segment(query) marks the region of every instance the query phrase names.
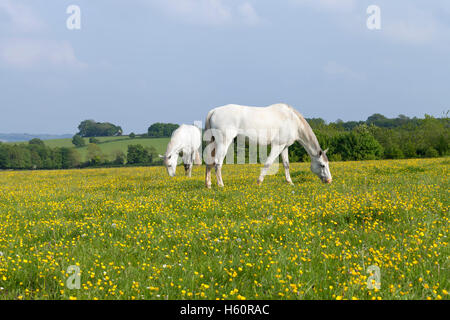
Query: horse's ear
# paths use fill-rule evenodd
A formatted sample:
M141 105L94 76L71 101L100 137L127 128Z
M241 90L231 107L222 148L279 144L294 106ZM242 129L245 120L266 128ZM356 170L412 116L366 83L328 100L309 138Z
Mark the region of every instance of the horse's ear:
M329 148L328 148L322 152L324 153L325 154L328 152Z
M159 158L164 158L164 156L160 154L159 155L158 154Z

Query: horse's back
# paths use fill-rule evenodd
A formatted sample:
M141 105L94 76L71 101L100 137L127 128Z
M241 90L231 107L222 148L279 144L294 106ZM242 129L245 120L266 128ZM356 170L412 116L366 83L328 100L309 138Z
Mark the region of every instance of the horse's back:
M200 147L201 143L201 133L199 128L193 125L182 124L182 125L173 132L171 139L172 140L177 142L188 147L192 147L195 149Z
M288 105L283 103L279 103L264 107L245 106L241 105L231 104L215 108L210 113L211 115L210 120L212 128L228 128L233 127L239 129L255 129L276 128L284 126L288 120L295 120L296 117L293 111L293 108Z

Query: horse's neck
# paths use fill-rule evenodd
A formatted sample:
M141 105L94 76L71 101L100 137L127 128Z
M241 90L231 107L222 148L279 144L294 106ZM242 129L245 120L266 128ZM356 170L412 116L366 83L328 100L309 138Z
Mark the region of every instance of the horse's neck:
M304 137L300 137L298 140L300 143L305 149L309 155L310 156L317 156L320 150L320 146L319 148L318 143L317 144L313 143L306 138Z
M173 154L177 154L181 151L182 147L182 145L181 144L176 142L177 141L170 141L167 148L166 152L166 156Z
M300 115L298 113L300 123L298 131L298 140L300 143L305 149L309 155L310 156L317 156L321 149L318 141L312 129L305 119Z

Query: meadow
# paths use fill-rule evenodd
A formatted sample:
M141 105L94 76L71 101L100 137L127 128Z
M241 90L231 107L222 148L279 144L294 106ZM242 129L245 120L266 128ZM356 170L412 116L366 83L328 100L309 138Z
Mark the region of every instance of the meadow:
M143 138L137 137L132 139L128 136L114 136L112 137L95 137L99 142L97 144L102 152L104 154L108 156L109 160L114 160L114 153L117 151L122 151L126 156L128 145L133 144L140 144L146 147L154 147L159 154L164 154L170 138ZM71 138L69 139L56 139L44 140L45 145L52 148L59 147L74 148L79 152L82 161L87 161L87 145L89 144L89 138L83 138L85 142L86 146L75 148ZM25 142L9 142L12 144L28 143L27 141Z
M291 164L292 186L285 184L282 169L275 175L267 176L262 186L255 185L261 165L224 165L223 172L225 186L222 190L214 184L211 190L204 189L204 167L194 167L192 178L183 177L182 166L177 169L178 177L169 179L163 167L153 167L40 171L0 171L0 299L377 299L448 299L449 283L449 158L347 162L331 162L333 184L324 186L310 171L308 162ZM72 264L80 268L80 289L71 289L66 284ZM379 268L379 289L370 285L371 270Z

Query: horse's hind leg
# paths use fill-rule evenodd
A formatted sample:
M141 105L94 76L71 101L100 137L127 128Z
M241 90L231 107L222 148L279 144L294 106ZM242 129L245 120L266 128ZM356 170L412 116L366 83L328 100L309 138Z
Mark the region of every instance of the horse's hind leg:
M224 186L221 169L222 169L223 162L227 153L227 151L234 138L237 134L233 131L234 132L228 132L228 130L226 135L221 143L217 143L217 151L215 161L216 172L217 182L220 187Z
M223 159L225 158L227 148L226 148L225 144L218 144L217 153L217 155L215 161L215 169L216 173L217 183L219 187L223 187L224 185L222 177L222 173L221 171L223 163Z
M286 147L281 153L282 160L285 171L285 176L286 180L289 184L293 185L293 183L290 176L289 167L289 162L288 147Z
M267 173L268 170L276 158L278 157L285 147L285 145L272 145L271 151L265 163L263 169L262 167L261 172L257 182L259 185L263 183L264 177Z
M207 163L206 167L205 184L207 188L211 188L211 172L213 165L208 165Z
M206 154L205 159L206 168L205 179L205 185L207 188L211 188L211 171L214 165L215 153L215 142L212 142L211 144L207 146L205 150ZM211 150L211 155L207 155L209 150Z
M193 164L191 163L186 164L184 165L185 169L185 176L191 177L192 168Z

